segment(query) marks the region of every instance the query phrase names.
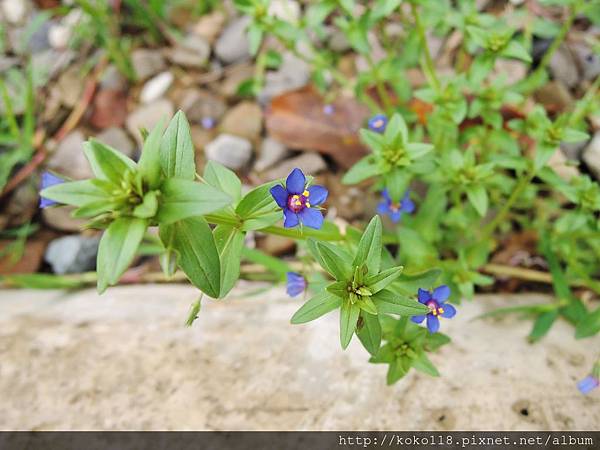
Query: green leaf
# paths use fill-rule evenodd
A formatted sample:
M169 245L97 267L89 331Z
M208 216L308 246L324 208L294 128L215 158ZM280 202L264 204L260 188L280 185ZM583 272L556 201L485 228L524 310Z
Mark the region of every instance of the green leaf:
M428 289L432 288L434 284L441 274L443 272L439 269L435 268L420 273L408 274L404 273L400 275L397 281L393 285L395 290L407 296L416 295L419 288Z
M420 371L431 376L436 377L440 376L440 374L436 367L432 363L424 352L412 361L412 365L415 369Z
M355 331L360 312L360 309L358 305L350 303L349 300L341 303L340 316L340 340L342 348L346 349L350 342Z
M374 356L378 353L381 343L381 327L378 316L362 311L360 315L361 315L363 321L362 326L357 332L357 336L367 351Z
M359 132L361 140L364 143L376 153L382 150L385 144L384 138L382 134L366 129L362 128Z
M258 24L251 24L248 30L249 51L252 56L256 55L260 47L263 37L263 31Z
M254 218L245 219L241 227L242 231L260 230L271 226L278 222L283 216L281 211L277 211L273 212L265 212L264 214Z
M472 205L481 217L485 216L487 212L488 204L488 197L487 192L484 186L480 185L470 185L466 187L467 197Z
M518 42L513 40L509 42L505 49L502 52L502 56L506 57L519 59L528 62L532 61L530 54L524 46Z
M343 299L347 298L348 296L348 281L338 281L328 285L326 288L327 291Z
M202 296L198 299L198 300L191 305L190 312L187 319L185 323L185 326L190 327L192 326L194 321L198 318L198 314L200 313Z
M157 191L149 191L144 195L143 202L134 208L133 213L134 216L140 218L149 218L154 217L158 208Z
M372 293L376 293L385 288L394 281L400 276L403 270L403 266L398 266L382 271L381 273L367 277L365 281L365 284L369 289Z
M129 171L135 172L137 166L133 161L120 152L94 139L91 139L83 144L84 152L93 172L98 178L109 181L115 185L120 186L126 172Z
M40 195L45 198L64 204L76 206L81 206L95 202L106 202L110 199L111 191L115 186L103 180L85 180L83 181L75 181L63 183L46 188L41 191Z
M270 189L279 182L274 181L259 186L248 192L241 200L236 208L236 213L243 219L247 219L262 215L267 212L270 213L276 210L277 206L270 192Z
M326 242L317 242L316 246L322 260L323 266L337 281L346 281L350 279L352 272L350 261L346 257L343 251L333 244Z
M353 262L353 266L358 266L365 263L368 269L368 274L378 274L381 262L382 242L382 226L380 217L376 214L371 220L364 232L359 243L356 255Z
M433 150L433 145L424 143L407 143L405 147L407 152L412 160L418 159L422 157Z
M163 173L166 178L180 178L190 180L194 180L196 172L194 147L192 142L189 124L185 115L182 111L178 111L170 122L160 142L160 152L161 164Z
M218 225L214 231L214 238L219 254L221 273L221 279L220 298L224 297L233 287L239 277L241 256L244 243L245 234L236 228L228 225Z
M220 210L231 203L231 198L223 192L213 187L206 184L177 178L173 178L165 181L162 186L162 193L161 202L158 210L157 217L158 221L164 223L172 223L185 218L190 217L199 216Z
M74 276L68 275L61 276L59 275L39 273L35 273L33 274L15 274L0 276L0 285L4 288L18 287L32 289L74 289L84 286L88 281L84 277L74 278Z
M369 178L379 175L380 170L375 160L372 155L368 155L370 156L365 157L358 162L351 168L346 172L341 181L345 184L356 184Z
M342 301L340 298L328 292L324 291L319 293L306 302L293 316L291 319L291 324L300 324L312 321L328 313L337 308L341 305Z
M166 247L171 246L178 254L178 263L193 284L202 291L211 297L218 298L220 294L220 263L219 256L213 235L207 222L201 217L191 217L168 225L160 223L159 235Z
M162 119L153 129L146 139L145 139L140 159L138 163L139 172L141 173L143 178L151 189L157 188L160 184L161 180L161 157L160 150L163 127Z
M401 136L402 142L406 143L408 140L408 129L406 123L404 119L399 113L395 113L389 121L387 125L384 133L385 141L389 143L393 142L398 136Z
M384 289L375 294L371 297L377 307L379 313L387 314L396 314L409 316L422 315L428 313L429 309L424 305L420 303L416 300L405 297Z
M105 291L108 286L116 284L121 276L132 262L146 230L148 224L145 220L137 218L120 218L112 222L105 231L100 241L97 258L98 292L101 293Z
M388 369L387 376L387 384L392 385L407 374L408 370L405 363L403 359L395 359L390 365Z
M590 136L585 132L572 128L566 128L563 133L562 140L568 143L579 142L587 140Z
M576 327L576 331L575 335L576 339L580 339L592 336L600 332L600 306L594 312L590 313L582 320L578 323Z
M203 176L205 181L210 185L226 193L232 198L234 203L238 203L241 198L241 187L242 185L240 180L234 172L215 161L209 160L205 167Z
M388 193L393 202L396 203L400 202L411 181L411 175L408 171L398 168L394 168L393 170L385 174L385 185L388 191Z
M537 318L535 322L532 330L528 337L530 342L536 342L546 335L552 326L559 315L559 310L554 310L543 313Z

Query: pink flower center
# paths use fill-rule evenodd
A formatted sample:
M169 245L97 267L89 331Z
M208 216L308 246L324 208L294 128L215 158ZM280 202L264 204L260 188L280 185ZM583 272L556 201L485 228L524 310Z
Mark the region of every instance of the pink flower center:
M301 211L305 208L310 207L310 204L308 199L309 195L308 191L306 190L301 194L297 194L289 195L287 203L288 208L295 213L299 213Z
M430 309L430 313L436 316L440 315L444 313L444 310L434 299L427 301L426 306Z

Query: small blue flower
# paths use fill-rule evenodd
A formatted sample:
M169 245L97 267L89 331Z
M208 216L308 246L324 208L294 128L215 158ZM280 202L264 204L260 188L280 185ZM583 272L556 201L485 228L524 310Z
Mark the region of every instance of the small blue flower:
M383 133L385 131L388 121L387 117L382 114L377 114L369 119L368 124L368 128L372 131L379 133Z
M307 188L305 174L298 168L294 168L287 178L285 187L281 185L277 185L270 189L272 195L279 207L283 208L284 218L284 227L289 228L297 226L301 223L306 226L316 229L320 229L323 224L324 218L319 208L314 208L325 202L329 193L325 187L316 185Z
M577 383L577 387L581 393L585 395L589 393L595 389L600 385L600 380L592 375L588 375L587 377Z
M201 121L202 127L207 130L208 130L212 129L215 125L215 119L211 117L203 117Z
M43 172L42 177L40 190L42 190L55 185L60 184L66 182L61 178L56 176L49 172ZM40 201L39 208L45 208L58 204L54 201L40 196Z
M323 108L323 110L324 114L328 115L332 115L335 111L335 109L333 105L331 104L325 104Z
M297 273L293 272L287 272L286 277L287 275L286 291L292 298L299 295L305 290L306 286L306 281L303 276Z
M409 214L413 212L415 208L414 202L410 199L410 191L406 192L402 200L398 203L394 203L386 190L382 191L383 201L378 204L377 212L382 215L388 215L394 223L399 222L403 213L407 213Z
M434 289L433 292L419 288L418 293L418 301L427 306L431 311L425 315L414 316L410 319L416 323L420 324L427 317L427 327L430 333L434 333L438 331L440 325L439 320L439 316L446 318L451 318L455 316L456 310L452 305L446 302L450 295L450 287L443 285Z

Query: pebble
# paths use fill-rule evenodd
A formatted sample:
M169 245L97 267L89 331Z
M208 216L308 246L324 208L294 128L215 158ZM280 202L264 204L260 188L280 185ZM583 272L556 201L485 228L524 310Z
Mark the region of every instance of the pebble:
M600 56L594 53L593 49L588 46L581 43L572 45L572 49L573 53L577 58L582 71L582 77L586 80L592 80L600 75Z
M45 224L54 229L69 232L78 232L87 223L87 219L77 218L73 218L71 215L75 208L70 206L62 206L58 207L46 208L42 210L42 217Z
M72 9L60 22L53 24L50 28L48 36L49 42L52 47L56 49L63 49L67 47L72 37L74 28L83 16L83 11L80 9Z
M206 40L210 44L214 43L217 37L221 33L225 20L225 15L220 11L216 10L201 17L199 21L194 26L192 31Z
M549 68L555 80L559 80L565 85L570 88L575 87L579 81L579 75L577 67L577 63L574 56L566 45L563 44L553 55L549 65Z
M160 98L165 94L172 84L174 80L173 74L169 71L165 71L148 80L141 90L140 97L141 102L146 104L154 101Z
M200 36L192 34L188 34L183 40L183 41L174 48L170 50L169 55L170 60L174 63L181 66L191 68L203 68L206 64L209 58L211 50L208 42Z
M283 20L287 22L296 23L300 20L301 9L298 2L293 0L271 0L268 11L269 15L276 18Z
M598 182L600 179L600 132L596 132L593 138L588 145L584 150L582 155L582 159L594 176Z
M300 155L282 162L274 168L268 171L266 175L268 179L277 179L284 178L296 167L300 168L304 173L314 175L322 171L327 169L327 164L321 155L315 152L307 152Z
M54 273L58 274L77 273L82 273L94 269L96 265L96 259L100 237L89 237L78 235L72 235L59 238L51 241L45 253L44 258L50 265Z
M127 134L122 128L115 127L111 127L106 129L97 135L96 139L109 146L120 151L124 154L130 157L133 155L135 148L133 143Z
M221 94L228 99L236 96L240 84L245 81L252 78L254 75L254 67L249 64L240 64L226 74L224 79L218 87Z
M47 163L48 168L55 171L59 174L77 180L89 178L93 177L93 173L84 154L83 147L86 138L81 130L75 130L66 136L63 140L59 142L54 152L52 152Z
M26 16L29 5L29 0L3 0L1 4L2 15L9 23L14 24L18 24L23 22Z
M222 98L206 90L191 88L183 92L180 103L180 107L187 117L190 122L195 123L200 123L205 119L211 119L217 123L225 113L227 106Z
M254 169L260 172L272 167L277 163L283 160L290 153L286 146L273 138L267 137L262 142L259 156L254 165Z
M252 143L246 139L240 137L227 134L221 134L216 138L205 146L205 153L207 158L220 163L229 168L236 170L240 169L248 164L252 156Z
M70 67L61 74L58 80L57 84L62 104L68 108L73 108L80 99L83 91L84 79L82 75L82 70L80 66L76 65Z
M144 128L149 131L158 124L161 119L162 119L165 126L174 114L174 107L172 102L167 99L161 99L154 102L140 106L129 115L126 120L126 127L129 132L135 139L139 146L141 146L143 142L139 129Z
M113 64L109 64L103 72L100 78L99 83L101 89L105 89L118 91L125 90L128 84L127 80L121 73L118 68Z
M141 48L134 50L131 54L131 59L134 70L139 80L144 80L163 71L167 68L164 58L159 51L155 50Z
M262 112L260 106L254 102L244 101L239 103L226 113L221 122L220 131L224 133L239 136L254 142L259 139L262 129Z
M272 98L285 92L297 89L306 85L310 79L310 69L307 63L290 53L285 52L282 57L282 63L278 71L269 71L265 77L265 85L260 93L258 97L260 104L267 104Z
M246 30L251 21L250 17L244 16L235 19L227 25L219 37L215 45L215 53L218 58L225 63L229 64L242 61L250 57L249 47L249 43Z

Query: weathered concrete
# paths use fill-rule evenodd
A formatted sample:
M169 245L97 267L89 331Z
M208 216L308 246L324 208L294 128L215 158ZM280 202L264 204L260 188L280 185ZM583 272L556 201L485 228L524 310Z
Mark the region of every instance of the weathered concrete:
M187 286L139 286L112 288L100 298L91 290L73 293L21 291L0 291L0 429L50 430L65 429L211 429L222 430L327 429L496 429L500 430L543 429L597 429L600 419L600 393L582 397L574 385L589 370L592 355L600 346L600 338L576 341L568 324L558 323L547 338L532 347L524 340L532 323L511 318L470 321L474 316L493 308L542 300L539 296L485 297L459 307L456 318L442 322L442 327L455 341L432 357L444 376L434 379L414 372L391 388L385 385L385 367L367 364L368 354L354 341L345 353L339 347L337 313L306 325L291 326L288 319L302 301L288 299L280 288L265 290L264 286L244 284L226 301L204 303L199 319L190 330L181 326L198 292Z

